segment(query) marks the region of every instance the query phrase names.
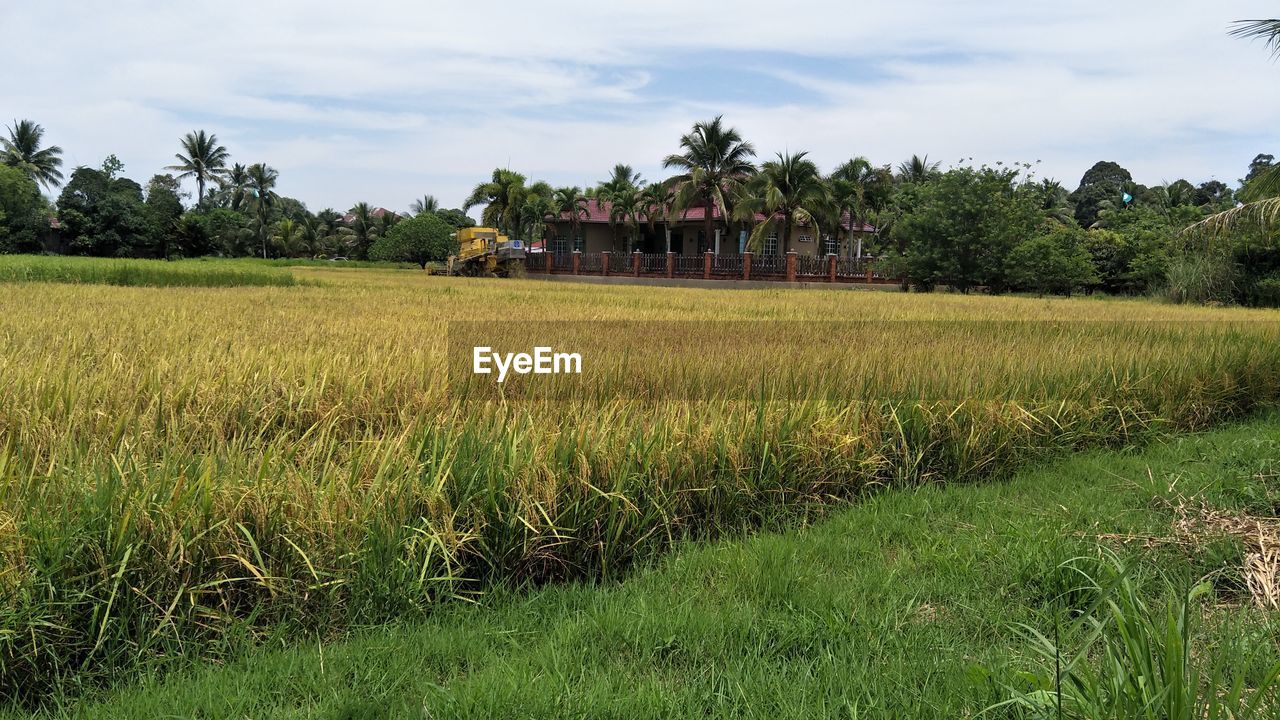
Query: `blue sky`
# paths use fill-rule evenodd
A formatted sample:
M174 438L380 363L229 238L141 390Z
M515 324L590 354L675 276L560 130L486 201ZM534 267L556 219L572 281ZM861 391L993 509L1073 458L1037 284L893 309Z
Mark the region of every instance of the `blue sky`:
M593 185L618 161L635 165L649 180L664 177L659 163L693 122L722 114L766 156L784 150L807 150L826 170L856 154L890 165L919 152L944 163L1038 161L1037 172L1072 187L1093 161L1115 159L1148 185L1178 179L1236 181L1256 152L1280 152L1274 128L1280 126L1279 67L1260 46L1226 36L1229 21L1280 14L1269 2L963 2L944 0L858 3L798 0L783 4L746 0L726 6L657 0L588 4L544 0L540 3L231 1L203 5L127 0L107 4L44 0L0 6L0 26L10 29L0 50L5 91L0 97L0 121L26 117L45 125L48 141L63 146L67 165L96 165L113 152L141 182L170 163L182 134L197 127L216 133L238 162L265 162L281 170L280 190L316 208L346 208L361 200L401 210L427 192L453 207L498 165L558 184Z

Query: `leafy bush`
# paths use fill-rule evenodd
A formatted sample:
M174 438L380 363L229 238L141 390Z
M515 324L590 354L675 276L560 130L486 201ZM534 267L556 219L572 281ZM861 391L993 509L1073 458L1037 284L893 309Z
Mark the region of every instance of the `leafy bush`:
M456 251L457 244L454 235L454 228L432 213L424 213L412 218L399 222L373 244L369 252L369 258L376 261L413 262L425 269L428 262L444 260Z
M911 283L924 290L943 283L964 292L980 285L998 292L1006 288L1005 259L1015 246L1034 232L1039 216L1037 196L1015 183L1017 171L983 167L953 169L921 187L915 208L900 220L894 233L906 246L907 275Z
M1212 591L1209 582L1201 583L1182 593L1166 608L1151 607L1143 599L1140 586L1128 568L1114 555L1107 552L1108 561L1097 569L1079 566L1080 561L1094 564L1089 558L1071 563L1085 586L1101 600L1062 634L1069 637L1085 633L1080 649L1073 653L1031 626L1017 626L1041 668L1020 676L1023 689L1013 691L1012 698L997 706L1019 710L1022 717L1097 720L1143 718L1170 720L1245 719L1271 717L1280 696L1280 662L1256 672L1268 643L1255 643L1243 637L1216 647L1194 647L1200 598Z
M1058 225L1046 234L1021 243L1009 255L1006 262L1008 281L1013 288L1032 291L1042 295L1049 293L1068 295L1098 281L1090 254L1083 248L1082 241L1085 233L1078 228Z

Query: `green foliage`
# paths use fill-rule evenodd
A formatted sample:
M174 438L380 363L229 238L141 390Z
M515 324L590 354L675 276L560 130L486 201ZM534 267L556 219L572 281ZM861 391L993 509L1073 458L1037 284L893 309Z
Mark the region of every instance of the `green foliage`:
M442 261L457 251L454 228L433 213L424 213L397 223L384 235L374 242L369 252L369 258L374 261L413 262L425 268L428 262Z
M121 168L111 156L104 165L104 171L83 167L76 169L59 197L58 205L64 241L71 254L111 257L126 257L149 247L152 231L143 199L142 189L135 181L122 177L115 177Z
M41 239L48 229L47 206L36 182L19 169L0 164L0 253L23 252L37 252L42 248Z
M1020 632L1041 668L1021 677L1021 684L1031 684L1030 690L1016 692L1013 698L997 706L1021 710L1023 717L1047 720L1245 720L1274 717L1275 705L1280 699L1280 664L1265 660L1265 643L1256 643L1241 632L1224 632L1224 642L1214 647L1195 647L1203 600L1213 589L1208 582L1196 584L1163 608L1147 602L1149 593L1134 576L1133 570L1113 553L1107 552L1103 564L1086 557L1070 561L1068 567L1088 593L1100 599L1075 623L1083 627L1085 637L1074 653L1032 626L1020 625ZM1254 673L1260 660L1265 664L1260 673ZM1069 636L1076 635L1074 628L1066 629Z
M1219 253L1200 254L1188 253L1173 258L1168 265L1164 296L1172 302L1201 304L1210 302L1227 303L1233 302L1236 294L1238 274L1238 267L1226 256Z
M1009 255L1007 261L1007 275L1010 286L1016 289L1032 291L1041 295L1048 294L1070 295L1097 282L1098 277L1090 255L1084 245L1085 233L1073 224L1069 227L1053 223L1054 227L1045 234L1019 244Z
M435 215L455 229L460 229L470 227L474 227L476 223L464 210L455 208L449 208L447 209L439 209L432 211Z
M145 209L151 233L151 254L161 258L167 258L177 250L173 242L178 232L178 223L184 212L181 187L177 179L170 175L155 175L149 183L146 192Z
M983 285L997 292L1007 289L1006 258L1013 248L1033 234L1040 217L1036 194L1021 186L1014 186L1018 171L983 167L952 169L934 180L916 184L919 193L912 199L913 208L900 219L893 232L906 247L907 278L916 286L926 290L943 283L963 292Z
M1134 182L1131 173L1116 163L1108 161L1100 161L1085 172L1077 189L1070 195L1070 199L1075 205L1075 218L1082 227L1089 228L1097 221L1100 209L1106 201L1118 205L1122 203L1122 193Z
M213 208L204 210L193 210L187 213L178 221L175 233L175 254L185 257L199 257L209 255L228 257L239 257L253 254L252 235L249 227L250 219L238 212L225 208Z

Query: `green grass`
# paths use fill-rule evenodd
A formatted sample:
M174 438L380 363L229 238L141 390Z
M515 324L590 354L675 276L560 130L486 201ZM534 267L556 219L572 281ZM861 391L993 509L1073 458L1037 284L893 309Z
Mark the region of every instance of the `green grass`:
M415 263L359 260L334 261L329 259L315 258L274 258L270 259L254 258L242 258L228 259L208 257L197 258L200 262L233 263L264 267L300 267L346 269L367 269L412 270L421 272L422 268ZM432 266L444 267L442 263L431 263Z
M195 260L176 261L46 256L0 255L0 282L34 282L159 287L227 287L250 286L290 286L299 281L289 272L267 266L255 266L237 261L210 262Z
M474 605L448 604L421 623L367 630L335 645L279 641L221 667L195 666L174 675L120 688L88 704L64 698L46 716L62 718L407 718L582 717L935 718L970 717L1010 697L1009 688L1046 669L1016 622L1052 636L1055 625L1067 627L1063 648L1077 648L1086 638L1069 630L1076 613L1094 602L1071 566L1081 557L1101 558L1098 535L1168 536L1173 518L1166 505L1152 500L1176 492L1228 508L1274 510L1280 449L1280 417L1273 416L1204 435L1169 439L1142 450L1094 451L1028 469L1006 482L889 490L807 528L688 545L619 584L554 586L531 592L494 591ZM1200 599L1193 612L1209 612L1194 634L1194 663L1212 663L1228 640L1250 637L1260 667L1275 660L1280 629L1270 617L1251 611L1230 580L1239 554L1211 544L1202 550L1115 543L1114 550L1131 564L1131 585L1151 608L1172 607L1200 577L1212 576L1219 596ZM1015 717L1008 706L987 717Z

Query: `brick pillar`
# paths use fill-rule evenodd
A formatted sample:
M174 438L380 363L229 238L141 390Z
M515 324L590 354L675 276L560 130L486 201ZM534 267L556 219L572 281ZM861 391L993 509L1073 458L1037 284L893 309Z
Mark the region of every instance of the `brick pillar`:
M668 278L674 278L675 260L675 253L668 251L667 253L666 276Z
M837 262L837 258L835 254L827 254L828 264L828 282L832 283L836 282Z
M632 264L633 277L639 277L641 273L642 254L639 250L633 251Z
M551 274L553 269L553 253L545 251L544 249L545 271L547 274Z
M743 252L743 280L750 280L753 253L750 251Z
M865 272L865 281L869 284L874 281L874 268L872 263L868 260L864 260Z
M795 282L796 278L797 255L796 251L788 251L786 255L786 282Z
M574 250L572 260L572 274L576 276L580 274L581 251L577 250Z
M604 251L601 253L602 275L607 276L609 275L610 267L611 251Z
M704 251L704 279L710 279L711 277L713 260L713 253L710 251Z

